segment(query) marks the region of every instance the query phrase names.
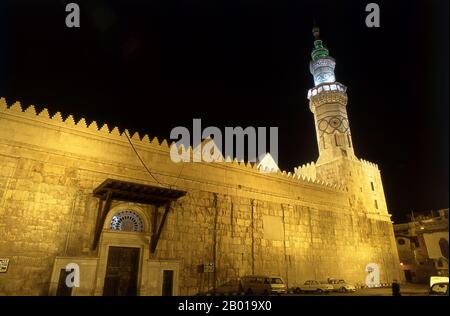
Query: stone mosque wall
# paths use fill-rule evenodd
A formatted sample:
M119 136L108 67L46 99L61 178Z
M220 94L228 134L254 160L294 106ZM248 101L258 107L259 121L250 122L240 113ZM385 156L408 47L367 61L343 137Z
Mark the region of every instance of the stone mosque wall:
M148 248L142 260L147 272L142 272L140 279L140 295L158 295L150 272L155 261L163 262L173 260L179 263L177 295L192 295L213 287L212 274L201 273L198 266L213 261L216 267L216 285L247 274L261 274L280 275L291 286L302 284L307 279L343 278L351 282L364 283L366 275L365 267L369 263L377 263L381 269L381 283L400 278L398 256L391 223L382 191L377 192L380 203L378 212L367 207L374 198L361 191L357 194L366 169L350 184L332 183L334 168L317 169L317 178L282 172L268 174L259 172L255 165L235 162L229 163L173 163L169 157L169 143L134 133L132 141L145 163L161 184L156 183L144 169L124 134L117 129L80 119L76 124L72 116L63 119L59 112L50 116L46 108L38 114L32 106L24 110L18 102L8 107L4 99L0 99L0 258L10 258L9 267L6 273L0 273L0 295L49 295L56 258L84 258L92 264L88 285L79 294L89 295L101 293L96 286L101 278L98 268L103 259L102 252L91 249L97 215L98 199L92 196L93 189L108 178L172 188L187 191L186 195L173 204L155 254L149 258ZM151 225L147 224L144 232L132 237L148 246ZM148 211L152 206L134 205L141 210L145 223L152 223ZM115 232L115 236L127 243L127 233ZM112 209L131 206L115 201ZM374 172L377 188L383 189ZM108 234L106 226L103 236Z

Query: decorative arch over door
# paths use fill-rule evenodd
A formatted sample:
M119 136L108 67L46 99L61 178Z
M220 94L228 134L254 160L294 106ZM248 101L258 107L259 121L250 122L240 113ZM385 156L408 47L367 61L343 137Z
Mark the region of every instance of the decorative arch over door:
M144 232L144 223L140 215L135 212L131 210L123 210L114 214L111 219L109 226L109 230L127 231L132 232Z

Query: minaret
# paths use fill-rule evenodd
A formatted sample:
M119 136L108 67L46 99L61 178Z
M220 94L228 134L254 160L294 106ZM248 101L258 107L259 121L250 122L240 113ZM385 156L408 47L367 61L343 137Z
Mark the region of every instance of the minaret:
M314 115L319 153L317 164L323 164L342 157L353 159L355 158L346 108L347 100L346 87L335 80L334 70L336 62L329 54L329 52L319 37L319 28L313 27L313 34L315 38L314 44L314 48L311 54L310 71L314 78L315 87L308 91L308 98L310 101L310 109Z

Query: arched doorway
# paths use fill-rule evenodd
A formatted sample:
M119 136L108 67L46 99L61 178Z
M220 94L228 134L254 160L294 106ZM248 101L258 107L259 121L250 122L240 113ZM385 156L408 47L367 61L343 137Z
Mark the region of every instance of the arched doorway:
M93 195L99 199L98 210L91 249L97 252L98 261L95 284L95 295L171 295L178 295L178 285L180 260L176 258L159 258L156 252L172 203L185 195L185 191L165 188L113 179L107 179L93 190ZM173 273L163 272L170 269Z
M141 249L137 247L108 246L108 255L103 291L103 296L132 296L137 295L138 287L138 278L140 255ZM116 232L131 232L140 233L144 232L144 221L138 213L132 210L126 209L114 213L109 223L109 230Z

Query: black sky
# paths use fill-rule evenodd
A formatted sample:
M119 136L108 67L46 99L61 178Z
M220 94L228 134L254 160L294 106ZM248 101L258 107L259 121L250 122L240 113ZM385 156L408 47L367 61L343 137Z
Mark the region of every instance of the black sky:
M434 1L376 1L381 7L381 29L365 27L365 7L370 1L252 1L170 0L74 1L81 6L81 29L70 29L65 26L65 1L16 1L1 1L0 8L0 94L10 102L18 100L24 105L31 104L68 114L166 138L174 126L185 126L191 129L193 118L202 118L202 126L279 126L279 163L282 169L290 170L299 165L316 159L318 155L312 114L308 109L307 90L313 86L309 63L313 40L311 29L314 18L321 29L321 36L337 63L336 72L337 80L348 86L348 112L357 156L378 163L381 170L388 206L396 221L403 220L404 215L410 212L448 207L449 154L448 43L448 0Z

